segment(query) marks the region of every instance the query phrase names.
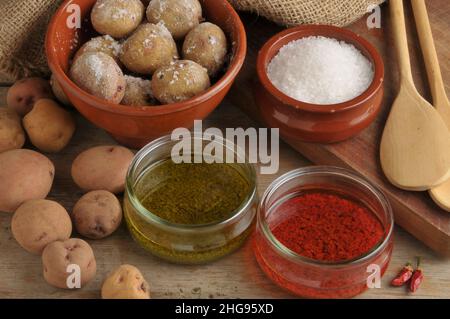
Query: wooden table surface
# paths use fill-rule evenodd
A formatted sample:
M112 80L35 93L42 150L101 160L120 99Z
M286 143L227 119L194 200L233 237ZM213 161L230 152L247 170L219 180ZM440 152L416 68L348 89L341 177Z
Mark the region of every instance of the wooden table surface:
M253 256L249 241L237 252L214 263L202 266L184 266L169 264L150 255L133 242L124 226L109 238L98 241L89 240L95 253L98 267L95 280L81 290L68 291L51 288L43 279L40 257L31 255L22 249L12 237L10 229L11 214L0 213L0 298L98 298L101 285L107 273L120 264L127 263L138 266L151 285L151 290L153 298L293 298L270 282L258 267ZM382 289L371 289L359 297L363 298L402 298L407 297L430 298L450 298L450 260L443 259L398 227L395 231L395 247L392 262L382 282ZM74 204L82 194L70 178L70 165L75 156L84 149L95 145L115 143L106 133L96 128L81 117L77 116L78 129L69 146L61 153L49 156L56 165L56 176L50 198L59 202L70 212ZM405 262L414 260L415 256L422 256L426 279L418 292L412 296L402 288L396 289L389 287L389 281ZM257 125L226 99L222 104L207 120L207 125L221 128L232 127L248 127ZM259 176L259 192L263 192L272 180L290 170L309 164L302 156L283 143L280 148L280 172L276 175ZM0 87L0 106L4 106L7 87Z

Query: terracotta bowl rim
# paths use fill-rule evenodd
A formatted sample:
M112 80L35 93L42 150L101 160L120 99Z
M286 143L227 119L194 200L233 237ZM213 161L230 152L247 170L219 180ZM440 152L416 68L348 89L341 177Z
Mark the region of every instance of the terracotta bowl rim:
M344 28L326 25L303 25L295 27L289 28L275 35L267 41L258 53L257 64L257 72L259 80L263 86L272 96L280 101L284 104L299 110L316 113L335 113L349 110L363 105L377 94L383 86L385 71L383 60L377 49L367 40L354 32ZM342 103L323 105L307 103L295 99L285 94L273 85L267 74L267 66L274 56L269 56L269 51L275 46L287 40L286 39L295 35L295 39L290 39L289 42L298 39L309 36L325 36L341 40L337 37L327 35L329 32L342 35L346 38L345 42L352 44L358 44L366 49L372 60L374 68L374 77L370 86L360 95L351 100Z
M56 45L53 36L57 29L57 22L69 4L73 4L83 0L65 0L59 7L53 16L49 24L46 35L45 44L45 49L49 66L53 74L61 85L79 98L92 107L109 112L129 116L150 117L175 113L194 107L210 99L225 89L236 77L240 71L244 63L247 50L247 39L244 26L239 16L232 6L225 0L220 0L231 15L231 22L233 27L237 29L237 38L233 40L233 56L226 72L216 83L203 93L188 100L182 102L164 105L132 107L124 105L111 103L88 93L77 86L67 75L63 70L60 64L55 61L58 61L56 51L52 48ZM229 32L226 36L230 37Z

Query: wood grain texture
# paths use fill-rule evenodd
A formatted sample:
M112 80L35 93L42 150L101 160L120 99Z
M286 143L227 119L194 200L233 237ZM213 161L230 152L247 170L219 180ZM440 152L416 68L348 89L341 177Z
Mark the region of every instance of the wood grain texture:
M329 145L320 145L303 143L295 141L287 141L293 147L314 163L340 166L349 168L361 173L382 188L389 197L396 213L396 223L440 253L450 256L450 214L439 208L426 192L413 192L403 191L390 184L384 176L381 169L379 159L379 147L382 133L388 114L398 90L399 77L388 6L383 4L381 17L382 28L369 30L364 18L348 28L363 36L375 45L384 59L386 71L385 88L385 96L380 115L372 125L357 136L346 142ZM253 101L252 92L248 90L256 76L255 69L255 63L258 50L267 39L282 29L263 19L248 16L244 19L249 37L249 50L244 68L230 97L233 103L242 109L253 118L258 120L257 109ZM450 27L450 7L446 0L427 1L432 30L436 41L436 46L440 59L443 78L448 92L450 81L450 35L448 31ZM416 87L425 99L430 100L430 93L427 83L426 73L409 0L405 2L405 12L411 61L413 68L412 73Z
M27 253L16 242L12 237L10 228L11 214L0 213L0 298L99 298L102 281L109 271L123 263L133 264L139 268L150 283L153 298L293 298L270 282L258 267L253 256L250 241L241 249L231 255L211 264L202 266L182 266L170 264L151 256L133 242L124 225L108 239L97 241L88 240L96 255L98 270L94 281L84 288L76 291L66 291L53 288L46 284L43 278L40 258ZM400 229L396 229L394 254L391 264L383 280L381 289L369 290L359 298L450 298L450 260L440 258L422 244ZM70 164L77 154L86 148L96 145L115 143L106 133L90 124L77 115L78 130L69 146L61 153L50 156L56 167L55 182L49 197L61 203L69 212L82 194L70 178ZM389 281L407 260L413 260L415 256L423 256L425 270L427 277L421 289L413 296L409 295L404 288L396 289L389 287ZM248 127L257 125L227 100L207 119L207 125L217 127ZM308 161L284 143L280 146L280 170L278 175L259 175L258 187L260 194L279 175L296 168L309 165ZM0 106L4 105L5 88L0 88Z

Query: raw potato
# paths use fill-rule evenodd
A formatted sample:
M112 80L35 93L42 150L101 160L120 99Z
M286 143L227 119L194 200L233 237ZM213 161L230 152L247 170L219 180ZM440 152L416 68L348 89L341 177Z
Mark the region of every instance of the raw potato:
M104 282L101 291L102 299L150 299L150 292L148 284L139 270L135 267L131 265L122 265L110 273Z
M199 25L189 32L185 39L183 46L183 58L189 60L196 62L206 68L210 77L214 77L222 68L225 62L227 54L227 40L225 35L221 28L209 22L206 22Z
M73 238L63 241L56 241L47 245L42 254L43 272L45 280L51 285L58 288L67 289L72 289L68 285L68 281L69 277L73 272L68 272L68 265L77 265L80 270L80 283L82 288L95 277L96 271L96 260L92 249L88 243L80 239ZM74 282L69 280L71 284Z
M78 186L85 191L100 190L106 190L112 193L117 194L123 192L124 188L127 171L132 161L134 154L127 148L115 145L109 146L100 146L91 148L79 154L73 163L71 171L73 179Z
M134 106L152 106L157 104L157 102L153 96L153 93L151 89L151 81L131 76L125 76L126 82L126 88L125 95L121 103L121 104L125 105Z
M155 73L152 80L152 89L155 96L161 103L165 103L167 104L179 102L189 99L207 90L210 86L210 81L206 69L193 61L181 60L159 69Z
M46 152L55 153L60 151L68 145L75 131L76 126L75 121L71 114L67 111L60 107L57 103L52 100L46 99L41 99L35 103L34 109L23 118L23 125L33 145L42 151Z
M72 217L76 228L79 233L84 236L91 239L102 239L112 234L120 226L122 219L122 210L120 202L115 195L107 191L100 190L90 192L81 197L80 199L73 208Z
M52 98L52 90L48 81L40 78L25 78L12 85L7 93L7 103L9 107L13 109L21 116L26 115L33 107L35 102L40 99L45 98Z
M139 0L97 0L97 1L92 10L91 17L92 24L95 30L101 34L109 35L115 38L122 38L133 32L139 25L142 21L145 9L143 3Z
M71 105L71 103L68 98L67 96L62 89L61 85L59 83L56 79L54 75L52 74L50 81L50 84L54 95L58 101L67 106Z
M70 238L72 230L72 225L71 220L66 210L59 203L49 200L39 199L25 202L15 212L12 219L11 228L13 236L22 247L29 252L35 254L41 254L45 247L50 243L55 241L66 240Z
M140 26L123 44L120 56L120 60L127 69L135 73L151 75L158 68L169 63L178 58L177 46L170 33L162 24L153 24L147 23Z
M155 24L161 22L167 27L176 40L182 39L188 32L199 24L202 19L202 7L198 0L152 0L149 5L146 12L148 21Z
M0 107L0 153L10 150L22 148L25 142L25 133L23 129L21 124L21 120L14 110L4 107Z
M108 35L104 35L106 36L101 36L93 38L87 42L79 49L75 55L74 60L75 60L84 53L89 52L101 52L106 54L113 58L117 62L119 62L119 55L121 48L120 43Z
M122 71L117 63L111 57L104 53L100 52L87 52L80 55L74 62L70 70L70 77L80 88L93 95L116 104L119 104L123 98L126 86L126 82Z
M55 170L53 163L48 158L41 154L31 150L23 149L18 149L5 152L0 154L0 212L13 212L24 202L35 199L45 199L51 188L53 182Z

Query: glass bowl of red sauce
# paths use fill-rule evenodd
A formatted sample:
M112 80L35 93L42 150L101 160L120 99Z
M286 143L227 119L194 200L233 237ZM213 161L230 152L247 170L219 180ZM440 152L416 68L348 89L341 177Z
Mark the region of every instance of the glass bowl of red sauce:
M379 189L366 179L346 169L324 166L315 166L294 170L276 179L265 192L259 206L257 228L253 241L255 256L261 268L270 279L281 287L300 297L313 298L348 298L356 296L369 288L377 287L390 262L393 246L393 232L394 222L392 209L386 197Z

